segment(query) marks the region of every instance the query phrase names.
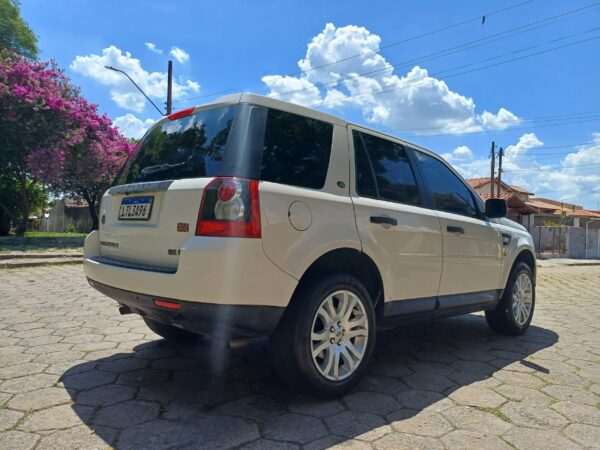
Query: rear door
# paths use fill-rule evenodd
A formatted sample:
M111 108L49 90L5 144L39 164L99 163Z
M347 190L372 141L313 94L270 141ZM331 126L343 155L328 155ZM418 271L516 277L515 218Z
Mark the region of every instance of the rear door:
M424 152L414 150L415 157L440 221L443 239L443 265L439 293L440 308L485 302L493 296L498 286L501 267L503 246L499 231L489 221L484 220L470 188L441 160Z
M354 154L351 194L354 205L357 225L364 251L373 258L384 275L386 302L386 314L411 313L429 311L435 308L442 267L442 247L440 223L435 211L426 208L421 184L413 169L409 156L402 144L353 127L349 127L349 138Z

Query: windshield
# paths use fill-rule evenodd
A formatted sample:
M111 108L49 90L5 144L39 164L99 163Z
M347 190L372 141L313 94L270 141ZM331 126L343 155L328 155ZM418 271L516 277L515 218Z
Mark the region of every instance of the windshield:
M115 180L115 185L141 182L218 176L227 141L238 107L238 105L202 111L187 117L164 123L151 129L140 144L137 150L128 160Z

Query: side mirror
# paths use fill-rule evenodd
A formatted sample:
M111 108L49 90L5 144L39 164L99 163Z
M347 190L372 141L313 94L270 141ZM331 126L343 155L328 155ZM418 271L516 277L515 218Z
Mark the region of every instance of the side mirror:
M488 218L501 218L506 216L508 211L506 200L497 198L491 198L486 200L485 205L485 216Z

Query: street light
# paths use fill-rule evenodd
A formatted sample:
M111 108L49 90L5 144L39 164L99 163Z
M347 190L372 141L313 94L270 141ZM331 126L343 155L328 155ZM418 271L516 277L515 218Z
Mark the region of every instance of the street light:
M155 108L159 113L162 116L166 115L157 107L157 106L148 96L135 82L125 71L116 68L111 66L103 66L107 69L114 71L119 72L125 75L133 84L144 96Z

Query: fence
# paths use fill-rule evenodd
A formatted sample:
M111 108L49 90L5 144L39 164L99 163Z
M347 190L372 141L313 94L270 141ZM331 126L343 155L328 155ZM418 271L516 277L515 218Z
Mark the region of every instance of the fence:
M560 257L580 259L588 258L600 258L600 229L589 229L586 234L586 229L579 227L557 226L539 226L534 228L532 234L537 254L542 257Z

